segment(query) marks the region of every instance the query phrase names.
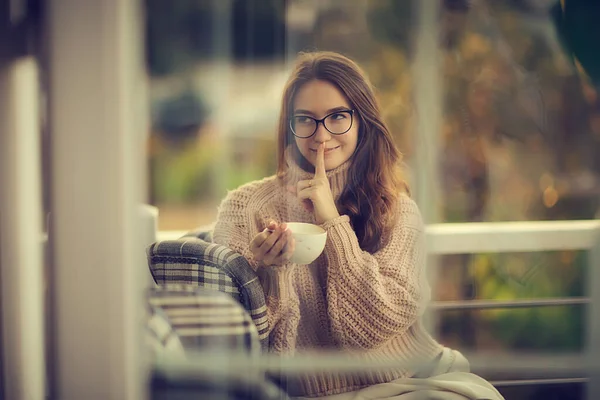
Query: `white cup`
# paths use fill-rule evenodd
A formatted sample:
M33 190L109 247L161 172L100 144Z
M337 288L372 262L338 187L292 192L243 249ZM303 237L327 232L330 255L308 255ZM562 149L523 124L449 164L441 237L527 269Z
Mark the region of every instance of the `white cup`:
M308 223L303 223L291 222L286 224L295 240L295 250L290 261L299 264L310 264L323 252L327 238L327 232L322 228L316 225Z

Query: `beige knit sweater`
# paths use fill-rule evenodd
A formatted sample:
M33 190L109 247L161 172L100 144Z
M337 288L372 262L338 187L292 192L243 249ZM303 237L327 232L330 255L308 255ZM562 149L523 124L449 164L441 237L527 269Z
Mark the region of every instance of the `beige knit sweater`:
M289 264L279 267L260 267L249 250L249 242L272 220L279 222L304 222L315 223L314 218L286 188L288 184L310 178L314 175L304 171L288 157L289 171L285 179L270 177L247 184L229 193L220 206L214 233L214 241L229 247L245 256L261 278L267 300L271 351L287 355L310 350L337 350L351 352L369 360L388 360L429 361L441 354L443 347L430 337L422 326L421 317L429 297L429 289L424 276L423 225L417 206L408 196L403 195L398 205L399 218L386 246L374 254L362 251L348 216L343 215L322 225L328 235L324 253L310 265ZM296 388L291 394L312 397L342 393L379 383L414 375L414 370L399 370L352 375L317 373L304 375L295 382ZM334 197L339 196L345 183L349 161L327 173Z

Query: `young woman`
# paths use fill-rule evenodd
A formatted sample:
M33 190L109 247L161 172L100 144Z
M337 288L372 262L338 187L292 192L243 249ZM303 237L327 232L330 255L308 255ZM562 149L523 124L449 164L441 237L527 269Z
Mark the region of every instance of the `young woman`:
M451 370L468 371L468 363L461 355L438 344L424 329L421 319L430 293L424 277L423 225L417 205L410 198L400 170L401 156L381 116L374 92L365 75L354 62L339 54L328 52L300 54L284 91L278 130L278 175L249 183L230 193L221 204L214 232L214 242L226 245L245 256L261 278L267 301L271 351L288 355L303 351L332 349L358 354L366 360L436 361L440 373ZM312 397L319 397L342 394L354 396L356 391L377 390L393 381L423 375L424 371L406 368L355 375L316 373L300 377L291 394ZM285 222L317 223L328 232L324 253L310 265L298 265L288 262L294 251L294 241ZM391 392L375 392L377 398L399 395L397 384Z

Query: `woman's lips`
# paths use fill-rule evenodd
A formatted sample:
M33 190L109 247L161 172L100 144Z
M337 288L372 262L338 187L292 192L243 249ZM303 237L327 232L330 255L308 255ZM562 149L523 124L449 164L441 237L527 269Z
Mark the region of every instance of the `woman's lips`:
M334 147L325 149L324 155L325 154L327 154L339 148L341 146L336 146L338 147ZM311 151L316 153L318 151L315 149L310 149Z

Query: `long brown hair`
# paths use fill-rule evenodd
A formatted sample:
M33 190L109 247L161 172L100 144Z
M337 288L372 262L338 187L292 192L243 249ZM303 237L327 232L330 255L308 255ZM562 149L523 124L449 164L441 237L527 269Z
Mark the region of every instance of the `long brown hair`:
M314 167L300 154L289 126L289 122L296 93L303 84L316 79L332 83L344 94L360 120L357 147L349 167L346 185L336 202L340 213L348 215L363 250L373 253L380 249L386 242L397 216L397 203L400 193L409 191L402 177L400 166L401 156L386 125L382 120L379 106L372 87L365 74L355 62L337 53L329 52L310 52L300 54L284 90L278 129L278 177L284 177L288 167L284 156L286 148L290 147L292 154L301 166L308 171L314 171Z

